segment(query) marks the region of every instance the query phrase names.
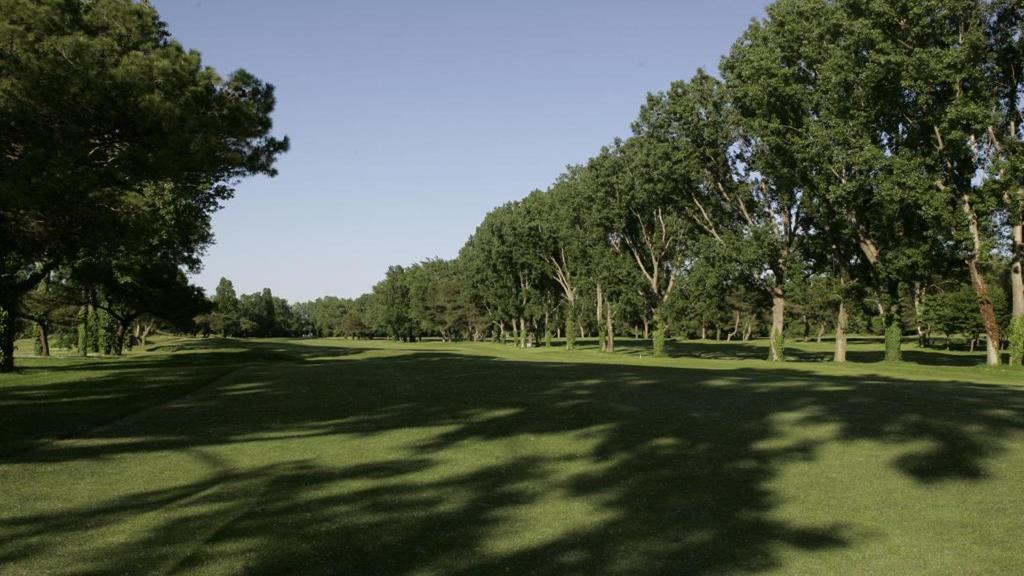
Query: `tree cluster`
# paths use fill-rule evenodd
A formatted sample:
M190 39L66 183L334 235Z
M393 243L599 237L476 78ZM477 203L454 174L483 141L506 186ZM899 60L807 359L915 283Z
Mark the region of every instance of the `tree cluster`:
M0 372L14 369L13 344L25 320L34 324L43 354L48 350L48 331L79 332L78 347L83 355L98 348L119 354L130 328L146 316L186 329L207 304L200 291L188 283L186 273L198 270L202 253L212 240L210 217L231 195L238 179L255 174L274 175L274 159L288 148L288 141L271 136L274 89L242 69L225 78L203 64L199 54L176 43L150 3L127 0L0 0ZM107 334L101 347L89 334Z
M408 339L419 332L514 339L522 347L562 333L571 348L576 335L599 334L604 349L613 350L616 332L651 333L655 354L663 353L666 336L770 337L770 360L783 360L786 334L833 332L836 361L845 361L847 333L870 324L885 335L887 359L899 360L904 337L915 334L925 343L932 331L984 335L989 364L999 364L1007 347L1011 363L1020 364L1024 341L1024 285L1022 281L1024 202L1024 6L1017 0L779 0L737 40L715 76L704 71L646 98L627 138L612 142L582 166L571 166L551 187L491 211L450 266L463 285L435 290L449 302L428 307L456 323L424 319L402 268L394 267L374 291L389 335Z

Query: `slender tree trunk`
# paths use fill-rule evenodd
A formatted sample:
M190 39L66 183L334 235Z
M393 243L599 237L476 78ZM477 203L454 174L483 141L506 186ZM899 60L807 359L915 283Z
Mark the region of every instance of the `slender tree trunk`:
M39 332L40 354L43 357L49 357L50 355L49 335L47 323L37 322Z
M125 346L125 340L128 326L123 323L119 323L116 328L114 334L114 340L112 347L113 354L119 356L123 355Z
M878 334L884 336L886 329L888 325L886 321L887 315L886 309L882 300L881 292L879 293L877 302L878 318L881 325L878 329ZM872 322L872 329L874 329L874 326Z
M823 338L824 334L826 330L826 326L824 323L820 323L816 336L816 343L820 344Z
M849 316L845 302L840 302L837 316L835 334L835 341L834 362L841 363L846 362L847 358L847 333L849 320Z
M520 317L519 321L520 327L520 348L527 348L528 335L526 327L526 321L524 317Z
M701 339L702 341L707 340L707 328L706 323L703 319L701 322Z
M770 334L770 350L769 361L780 362L784 360L784 329L785 307L785 295L782 286L774 286L771 291L772 297L772 324Z
M146 346L148 336L150 335L155 324L151 321L146 323L146 325L143 329L140 338L140 342L142 346Z
M649 318L645 315L643 319L643 337L645 340L650 338L650 322Z
M610 305L606 303L605 307L606 325L606 340L605 351L610 353L614 351L615 346L614 335L614 323Z
M721 328L722 327L716 326L715 333L716 333L715 340L720 342L721 338Z
M15 367L14 358L14 353L16 333L18 310L16 299L11 296L0 301L0 373L6 373L13 372Z
M732 339L739 333L740 325L740 320L741 316L739 310L734 310L734 321L733 328L731 332L727 334L727 341L731 342Z
M602 284L599 281L596 285L596 319L598 328L599 342L599 347L603 352L605 349L606 343L605 339L601 337L604 331L602 327L605 321L603 310L604 300Z
M749 341L751 337L753 329L753 324L749 318L748 318L745 325L744 333L742 339L744 342Z
M918 336L918 343L919 347L923 348L927 346L927 331L925 328L923 320L923 288L920 282L914 282L913 289L913 304L914 308L916 329Z

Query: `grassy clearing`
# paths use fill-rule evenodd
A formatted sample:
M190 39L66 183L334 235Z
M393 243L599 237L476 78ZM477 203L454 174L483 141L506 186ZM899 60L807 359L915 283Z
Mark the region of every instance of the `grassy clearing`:
M163 574L299 573L304 574L523 574L1021 574L1024 564L1017 540L1024 529L1024 388L1020 372L978 368L979 355L909 350L906 364L828 364L828 345L798 345L791 354L807 362L771 365L764 344L675 343L667 360L640 356L645 347L626 340L616 356L552 349L518 350L494 344L207 340L158 342L155 350L118 359L24 359L24 372L0 380L0 574L158 573ZM851 345L851 360L871 360L882 353L876 341Z

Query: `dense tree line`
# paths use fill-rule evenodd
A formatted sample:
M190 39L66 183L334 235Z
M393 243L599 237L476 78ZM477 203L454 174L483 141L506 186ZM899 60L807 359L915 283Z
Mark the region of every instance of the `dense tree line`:
M232 196L234 183L250 174L274 174L274 159L288 148L287 140L272 137L270 115L275 105L273 88L241 69L225 78L203 64L199 55L174 41L152 5L123 0L0 0L0 372L14 369L14 340L28 321L39 336L40 353L48 353L50 332L74 343L82 355L97 350L118 355L131 334L159 323L188 330L195 315L209 305L199 289L188 284L186 273L198 270L202 253L212 240L209 216Z
M248 174L274 174L273 161L288 145L270 136L273 89L244 71L223 79L173 41L151 7L126 0L56 1L0 0L0 125L4 126L0 155L0 366L10 369L14 334L28 321L44 343L48 332L75 333L84 352L100 337L118 350L126 335L155 318L170 325L228 336L324 336L501 340L531 347L560 338L572 349L578 337L597 336L602 349L612 351L622 334L651 339L654 354L663 354L668 337L735 339L769 337L771 360L784 360L785 338L835 338L835 361L845 361L849 332L874 332L885 337L887 359L898 360L908 335L926 346L959 334L986 348L988 364L1021 364L1024 348L1024 9L1019 0L779 0L737 40L715 75L703 70L645 98L628 138L613 140L582 165L570 166L551 186L489 212L455 259L390 267L371 293L356 299L325 298L291 305L268 290L238 297L225 279L209 302L185 280L211 239L209 215L231 196L233 183Z
M376 331L407 340L421 333L513 340L523 347L562 334L571 348L577 335L597 334L605 350L613 350L617 333L651 334L655 354L662 354L666 336L741 338L769 336L771 360L783 360L785 335L834 333L836 361L845 361L848 332L873 329L886 334L886 358L899 360L904 337L915 334L925 344L933 334L962 333L987 346L988 364L997 364L1008 347L1010 362L1019 366L1024 349L1024 237L1024 104L1024 6L1017 0L925 0L882 2L859 0L778 0L763 19L754 21L720 64L720 78L703 71L646 98L628 138L612 142L583 165L570 167L552 186L490 212L453 262L429 261L408 269L393 267L372 294ZM434 267L449 267L446 287L416 288Z

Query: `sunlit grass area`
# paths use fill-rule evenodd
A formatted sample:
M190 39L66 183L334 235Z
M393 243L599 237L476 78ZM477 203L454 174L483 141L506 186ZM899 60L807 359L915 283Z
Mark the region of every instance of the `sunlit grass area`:
M0 376L0 573L304 574L1021 574L1024 570L1018 539L1024 527L1024 377L1010 369L986 369L979 354L924 350L908 344L904 364L880 364L881 344L867 338L850 344L850 365L830 365L828 343L793 343L790 364L769 364L766 343L676 342L665 360L648 357L649 342L621 340L616 355L548 348L521 350L497 344L396 343L338 340L159 340L120 359L23 358L21 374Z

